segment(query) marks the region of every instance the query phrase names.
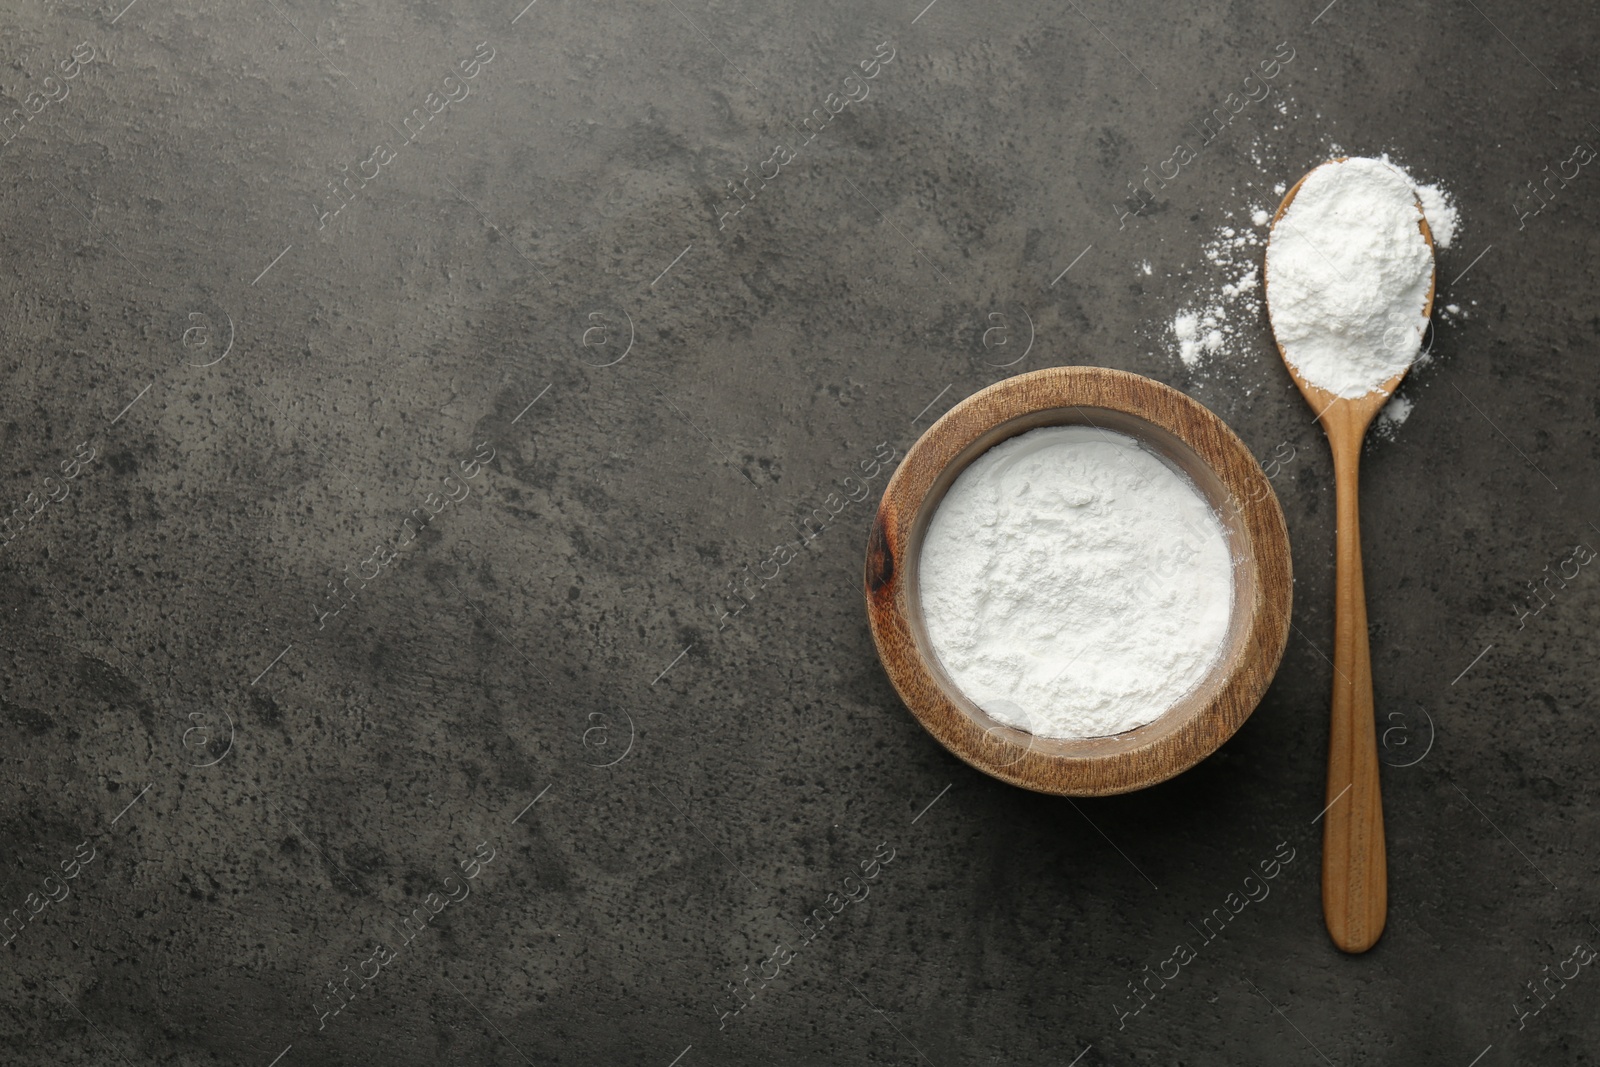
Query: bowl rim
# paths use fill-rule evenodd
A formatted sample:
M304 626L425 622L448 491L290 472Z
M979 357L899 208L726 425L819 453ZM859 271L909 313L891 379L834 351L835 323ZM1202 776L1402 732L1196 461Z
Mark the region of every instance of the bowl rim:
M1256 708L1280 665L1292 618L1292 568L1287 527L1272 484L1248 448L1218 416L1189 396L1163 383L1129 372L1100 367L1070 366L1041 369L1001 380L960 401L924 431L908 451L886 485L868 537L864 581L869 621L879 658L899 696L921 725L952 754L994 778L1035 791L1068 796L1110 795L1149 787L1197 765L1231 737ZM1196 690L1147 726L1106 738L1048 739L993 722L945 677L931 650L918 645L923 626L915 593L917 561L927 523L949 485L971 461L1001 440L1043 425L1094 421L1095 410L1117 429L1139 423L1165 445L1154 450L1172 464L1200 464L1187 472L1220 513L1236 560L1235 601L1225 657ZM1241 587L1251 602L1240 604Z

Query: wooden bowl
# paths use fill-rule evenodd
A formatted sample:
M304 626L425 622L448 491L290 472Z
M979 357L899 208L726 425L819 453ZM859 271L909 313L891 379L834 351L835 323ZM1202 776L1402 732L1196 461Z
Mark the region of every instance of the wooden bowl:
M1276 673L1288 636L1292 597L1290 548L1282 512L1266 475L1242 442L1215 414L1175 389L1132 373L1093 367L1047 368L1001 381L960 402L927 430L911 448L886 486L868 541L865 574L867 609L880 658L896 691L921 724L955 756L1002 781L1041 792L1073 796L1107 795L1136 790L1165 780L1197 764L1229 738L1253 711ZM924 534L945 492L970 462L1002 440L1041 426L1088 424L1134 437L1184 472L1217 511L1235 563L1232 613L1225 647L1207 678L1155 721L1123 734L1086 739L1048 739L997 722L964 695L943 671L928 639L918 593L918 568Z

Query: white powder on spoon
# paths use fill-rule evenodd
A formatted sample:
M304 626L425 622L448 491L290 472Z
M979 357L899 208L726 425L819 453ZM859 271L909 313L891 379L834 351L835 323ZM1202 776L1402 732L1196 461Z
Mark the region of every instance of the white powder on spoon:
M977 458L956 478L930 522L920 557L918 585L929 640L948 677L975 703L997 721L1047 738L1085 738L1125 732L1155 720L1202 680L1225 644L1232 608L1232 561L1220 519L1190 480L1129 436L1084 425L1041 428L1007 439Z
M1414 184L1384 160L1353 158L1320 166L1307 176L1284 214L1273 227L1265 259L1269 317L1286 359L1306 381L1344 398L1364 396L1409 367L1418 352L1427 321L1426 311L1434 270L1434 256L1418 225L1421 213Z
M1252 201L1222 212L1225 219L1200 246L1206 261L1206 272L1184 275L1184 301L1169 323L1176 349L1185 368L1199 372L1218 357L1242 357L1256 352L1255 325L1261 311L1261 257L1257 249L1264 244L1273 217L1267 209ZM1453 196L1440 184L1421 181L1387 154L1377 158L1395 169L1413 185L1438 249L1449 249L1462 228ZM1280 201L1288 187L1280 181L1272 190ZM1250 227L1235 219L1236 214L1249 216ZM1428 359L1426 351L1415 358L1414 367ZM1346 155L1342 149L1333 148L1332 156ZM1147 263L1143 273L1151 273Z

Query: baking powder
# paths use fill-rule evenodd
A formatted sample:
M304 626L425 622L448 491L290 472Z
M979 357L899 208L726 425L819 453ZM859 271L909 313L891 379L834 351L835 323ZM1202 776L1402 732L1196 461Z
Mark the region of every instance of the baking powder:
M920 556L918 585L927 632L940 664L957 687L997 721L1045 737L1080 738L1118 734L1153 721L1201 682L1225 644L1232 609L1233 564L1221 522L1189 479L1129 436L1088 426L1042 427L1005 440L974 460L954 481L932 518Z
M1266 274L1270 320L1286 359L1304 379L1338 396L1350 398L1365 396L1408 367L1417 355L1427 320L1426 311L1434 267L1433 253L1417 224L1421 215L1414 183L1384 160L1353 158L1321 166L1310 173L1272 232L1267 251Z

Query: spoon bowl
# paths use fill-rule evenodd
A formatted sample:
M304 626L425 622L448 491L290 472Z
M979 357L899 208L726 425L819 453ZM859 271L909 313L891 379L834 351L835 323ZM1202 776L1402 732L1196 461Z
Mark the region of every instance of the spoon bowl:
M1357 420L1362 435L1372 420L1392 396L1410 369L1409 365L1377 387L1374 391L1358 398L1342 397L1307 380L1289 359L1280 342L1277 346L1281 358L1293 381L1321 422L1336 402L1340 402L1342 421ZM1288 190L1274 214L1270 223L1267 256L1271 254L1270 233L1275 232L1280 221L1308 178L1322 167L1344 163L1348 157L1336 157L1304 175ZM1419 229L1431 250L1436 250L1432 232L1423 213L1421 201L1417 199ZM1430 317L1436 292L1437 270L1430 282L1424 309L1424 318ZM1264 268L1262 275L1263 296L1270 313L1271 301L1267 272Z

